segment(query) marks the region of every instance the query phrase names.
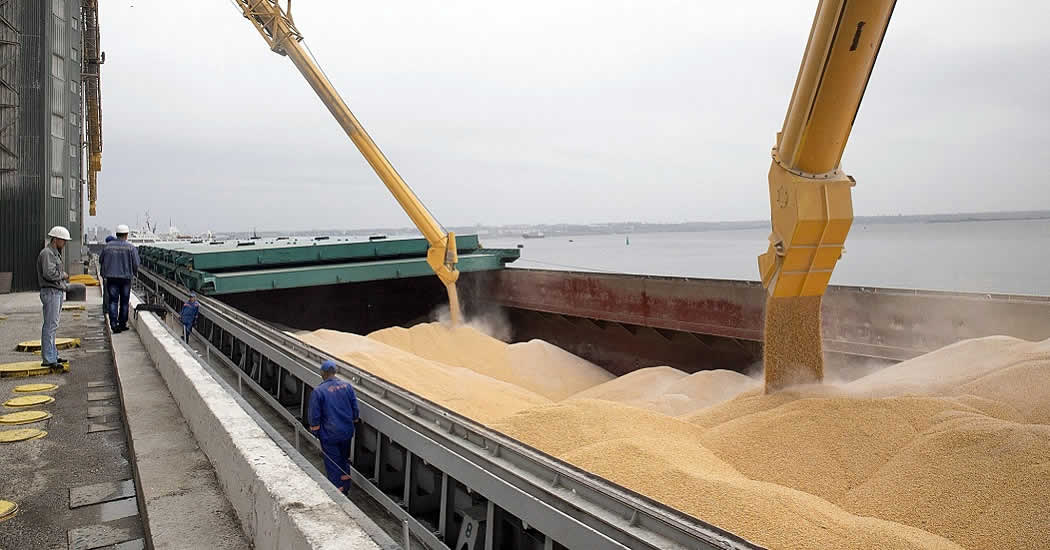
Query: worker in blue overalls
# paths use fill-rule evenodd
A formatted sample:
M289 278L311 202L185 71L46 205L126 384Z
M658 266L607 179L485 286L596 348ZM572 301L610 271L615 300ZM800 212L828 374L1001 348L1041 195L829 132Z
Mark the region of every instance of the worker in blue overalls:
M333 360L325 360L321 366L322 383L313 389L310 399L308 418L309 428L320 440L327 477L345 495L351 486L349 459L351 442L355 429L355 425L359 420L359 411L356 396L351 384L335 376L338 368Z
M196 294L191 292L188 300L183 306L180 312L180 320L184 330L184 340L188 343L192 329L199 314L199 303Z

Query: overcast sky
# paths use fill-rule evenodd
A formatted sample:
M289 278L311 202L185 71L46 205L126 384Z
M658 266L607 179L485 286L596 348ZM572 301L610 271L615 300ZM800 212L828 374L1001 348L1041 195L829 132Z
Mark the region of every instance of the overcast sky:
M536 1L355 2L343 0L298 0L292 3L296 22L324 70L401 174L444 225L626 221L664 222L763 219L769 215L766 177L770 148L783 120L817 1L684 2ZM102 80L104 144L98 212L88 225L135 224L147 208L163 230L171 217L183 231L261 230L408 226L409 221L288 59L271 53L251 25L228 0L193 0L177 10L158 0L108 0L100 6L101 41L106 57ZM1050 32L1050 3L1042 1L957 1L946 11L944 2L899 1L843 160L844 169L858 180L853 199L857 215L1033 209L1050 209Z

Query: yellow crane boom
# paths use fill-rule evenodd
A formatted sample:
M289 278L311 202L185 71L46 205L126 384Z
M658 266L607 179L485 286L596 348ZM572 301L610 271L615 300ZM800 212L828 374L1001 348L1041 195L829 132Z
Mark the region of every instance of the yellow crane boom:
M461 317L456 282L459 275L456 265L458 260L455 234L444 230L394 168L354 115L331 83L300 43L303 37L292 20L290 0L285 11L276 0L235 0L238 6L274 52L288 57L300 72L413 222L429 243L427 262L448 290L452 323L458 323Z
M783 126L772 152L772 161L768 177L772 228L768 250L758 258L761 279L769 294L766 307L764 359L767 391L797 383L822 380L823 370L820 317L821 298L841 255L853 218L851 188L856 182L842 171L840 161L895 5L895 0L820 0Z
M98 173L101 169L102 143L101 86L101 65L105 60L104 54L100 49L100 41L98 21L98 0L83 0L82 6L83 14L83 48L82 85L85 104L85 144L88 155L87 172L88 177L87 186L90 217L96 215L98 180Z

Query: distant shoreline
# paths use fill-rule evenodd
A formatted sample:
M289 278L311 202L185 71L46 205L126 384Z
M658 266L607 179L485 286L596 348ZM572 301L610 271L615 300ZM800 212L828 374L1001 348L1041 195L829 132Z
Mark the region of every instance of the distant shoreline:
M958 223L981 222L1004 221L1027 221L1046 220L1050 219L1050 215L1046 215L1042 216L1022 217L1014 217L976 218L967 218L955 220L930 220L925 223Z
M480 225L470 226L452 226L447 229L460 234L476 234L489 238L507 238L520 237L525 233L543 233L547 238L615 234L695 232L756 229L768 229L770 221L766 220L750 220L744 221L663 223L617 222L586 224L511 224L499 226ZM852 225L922 223L967 223L974 222L1050 220L1050 210L912 215L856 216ZM291 236L315 236L319 235L365 237L376 235L386 235L394 237L419 235L417 231L410 227L393 228L319 229L292 231L258 231L258 235L264 237ZM237 232L224 232L216 234L230 238L248 237L249 231Z

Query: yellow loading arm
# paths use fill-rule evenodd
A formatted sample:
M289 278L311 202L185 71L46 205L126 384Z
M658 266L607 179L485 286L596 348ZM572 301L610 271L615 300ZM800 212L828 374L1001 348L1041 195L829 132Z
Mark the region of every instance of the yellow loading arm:
M772 232L768 250L757 259L762 281L772 297L822 296L841 253L853 219L851 188L856 182L842 171L840 161L891 16L896 0L820 0L782 131L778 133L768 177L771 209Z
M455 285L459 275L456 265L458 260L455 234L443 229L397 172L350 110L331 83L299 42L304 38L297 29L291 16L290 1L287 10L282 9L278 0L235 0L245 16L255 26L272 51L288 57L304 77L356 146L428 242L427 262L448 290L452 321L457 324L460 319L459 303Z
M765 310L763 358L766 393L795 385L820 382L823 378L821 300L843 248L853 219L851 188L855 180L843 172L840 161L891 16L896 0L820 0L782 130L778 133L768 177L772 228L768 250L758 258L761 279L768 292Z
M87 171L88 179L87 184L89 211L90 216L96 216L97 189L98 173L101 169L102 141L101 92L101 66L104 62L104 55L100 49L98 18L98 0L84 0L82 4L83 16L83 45L82 86L84 98L86 124L85 125L86 147L88 156Z

